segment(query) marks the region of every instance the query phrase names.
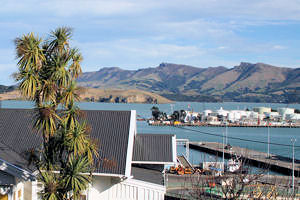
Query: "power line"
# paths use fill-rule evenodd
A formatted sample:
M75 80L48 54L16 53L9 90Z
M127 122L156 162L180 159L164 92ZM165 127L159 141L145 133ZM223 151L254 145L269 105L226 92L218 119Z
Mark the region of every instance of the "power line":
M217 137L221 137L221 138L225 137L225 136L212 133L202 131L191 129L181 126L171 126L173 127L185 130L196 132L207 135L209 135ZM256 143L264 144L268 144L268 143L268 142L259 141L255 140L247 139L237 137L227 136L227 138L237 140L249 142ZM276 143L270 142L269 144L272 145L282 146L289 147L293 147L292 145ZM300 146L296 146L295 144L294 148L300 148ZM148 120L146 118L142 117L144 120Z

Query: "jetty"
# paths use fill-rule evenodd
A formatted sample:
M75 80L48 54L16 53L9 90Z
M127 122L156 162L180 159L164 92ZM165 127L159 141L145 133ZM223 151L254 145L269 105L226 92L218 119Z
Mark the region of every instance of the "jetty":
M189 148L193 149L208 153L214 155L222 157L224 150L224 158L231 158L233 154L238 156L245 161L244 162L253 166L259 167L267 170L267 169L287 175L291 175L293 167L292 159L285 157L273 154L268 155L267 153L253 150L236 146L233 146L229 148L223 148L223 143L211 142L189 142ZM295 177L300 177L300 160L295 159L294 166Z
M152 126L178 126L178 127L182 126L203 127L239 127L258 128L268 128L266 127L275 128L300 128L300 124L299 123L295 124L273 124L269 125L261 124L242 124L236 123L218 124L213 124L205 122L188 123L167 123L159 121L155 121L151 122L148 119L148 124ZM141 119L140 121L142 121Z

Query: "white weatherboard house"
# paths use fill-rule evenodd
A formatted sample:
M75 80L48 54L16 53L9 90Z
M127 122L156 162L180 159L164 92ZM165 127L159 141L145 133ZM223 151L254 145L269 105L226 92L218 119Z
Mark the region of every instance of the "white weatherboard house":
M113 200L157 200L164 199L166 190L162 172L165 164L175 164L176 160L176 139L174 135L151 134L137 134L136 125L136 111L108 111L90 110L85 112L86 116L86 120L91 127L91 138L98 140L100 160L95 163L95 170L93 174L93 180L88 189L82 195L82 200L94 200L98 199ZM0 109L0 200L39 200L38 191L41 186L36 180L37 173L32 166L28 166L25 153L34 148L40 147L42 141L41 137L32 127L33 110L25 109Z

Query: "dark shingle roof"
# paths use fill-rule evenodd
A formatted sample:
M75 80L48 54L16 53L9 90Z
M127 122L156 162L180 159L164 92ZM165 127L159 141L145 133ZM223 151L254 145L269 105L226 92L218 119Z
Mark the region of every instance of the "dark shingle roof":
M125 173L127 152L131 111L112 111L86 110L86 120L91 128L91 138L96 139L99 146L99 153L101 159L96 166L95 173L103 173L124 175ZM24 155L24 153L30 149L39 147L42 142L41 136L32 128L34 111L31 109L0 109L0 142L12 151L20 155ZM16 155L10 160L12 164L18 164L20 158ZM0 153L0 158L5 155Z
M132 171L131 172L133 176L133 178L139 180L156 184L163 185L164 185L164 180L162 172L160 172L156 170L147 169L138 167L132 167Z
M172 137L175 135L163 134L137 134L134 142L133 155L133 161L136 162L140 161L151 162L173 162Z

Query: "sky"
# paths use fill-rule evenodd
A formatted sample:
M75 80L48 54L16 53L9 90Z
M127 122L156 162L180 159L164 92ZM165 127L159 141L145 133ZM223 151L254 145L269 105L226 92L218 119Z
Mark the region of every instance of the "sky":
M247 62L256 63L261 62L277 66L295 68L300 66L300 0L159 0L54 0L50 1L32 0L0 0L0 84L7 85L16 84L10 74L17 72L14 39L28 33L33 32L43 38L47 39L50 31L62 26L72 27L74 29L71 45L79 48L84 58L82 65L83 72L96 71L104 67L119 67L123 69L134 70L142 68L155 67L164 62L191 65L197 67L207 67L224 66L230 68L237 65L241 62Z

